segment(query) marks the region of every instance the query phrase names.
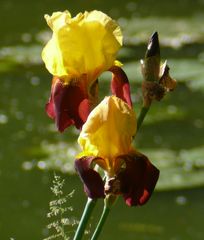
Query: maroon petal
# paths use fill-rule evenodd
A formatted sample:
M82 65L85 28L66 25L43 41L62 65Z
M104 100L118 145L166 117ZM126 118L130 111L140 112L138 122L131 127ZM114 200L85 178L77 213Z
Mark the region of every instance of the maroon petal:
M118 174L118 177L121 183L121 191L125 200L126 204L129 206L143 205L144 204L149 200L157 182L159 175L159 171L155 166L151 164L147 157L139 153L135 153L137 154L131 155L120 156L120 158L123 158L126 164L126 168Z
M112 80L111 83L111 88L112 94L113 94L120 98L124 101L131 107L132 105L131 97L130 92L130 87L128 79L125 73L122 69L122 68L115 66L114 66L109 69L113 74Z
M49 101L46 105L46 111L49 117L55 120L57 127L60 132L63 132L67 127L71 125L75 125L79 130L86 120L90 111L90 102L87 95L86 91L79 85L64 85L62 81L58 78L54 78L51 90L51 95Z
M91 168L91 165L94 160L99 159L95 157L83 157L79 159L76 159L75 162L75 168L81 179L84 184L84 190L88 196L88 197L93 199L98 198L103 198L105 197L104 192L104 183L101 177L98 172L97 172Z

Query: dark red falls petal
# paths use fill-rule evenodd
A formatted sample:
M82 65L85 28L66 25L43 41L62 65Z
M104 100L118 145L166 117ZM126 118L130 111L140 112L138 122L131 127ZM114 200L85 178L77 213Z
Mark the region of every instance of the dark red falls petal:
M131 107L132 105L132 103L130 91L130 87L129 82L127 76L123 70L122 69L122 68L115 66L114 66L109 69L112 73L113 74L111 84L111 88L112 94L113 94L120 98L124 101Z
M79 159L76 159L75 162L75 168L81 179L84 185L84 190L88 196L90 198L94 199L99 198L103 198L105 197L104 192L104 183L101 177L98 172L97 172L91 168L91 163L97 158L93 157L83 157Z
M156 184L159 177L159 170L153 165L151 163L146 156L143 155L139 153L134 155L129 155L123 156L123 158L126 164L126 166L125 170L119 173L118 177L121 183L121 191L125 200L126 204L129 206L133 206L142 205L146 203L148 201L152 194Z
M86 92L78 85L64 85L61 81L60 79L55 79L52 85L51 91L51 95L49 101L46 105L46 111L49 117L50 117L55 120L57 127L60 132L63 132L67 127L71 125L75 125L78 129L80 129L86 120L90 111L90 105Z

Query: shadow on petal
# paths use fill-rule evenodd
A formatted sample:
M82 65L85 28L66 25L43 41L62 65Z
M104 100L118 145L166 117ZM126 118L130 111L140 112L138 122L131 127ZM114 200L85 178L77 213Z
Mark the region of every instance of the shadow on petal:
M104 192L104 183L101 177L98 172L97 172L91 168L92 162L93 162L99 158L93 157L81 157L83 158L76 159L75 162L75 168L81 179L84 184L84 190L88 196L88 197L93 199L98 198L103 198L105 197Z
M159 170L153 165L151 163L148 158L140 153L136 153L136 154L120 156L118 157L121 158L125 161L126 167L125 169L121 171L118 175L118 179L120 180L121 184L121 191L125 200L126 204L129 206L133 206L142 205L146 203L148 201L152 194L158 179L159 175Z

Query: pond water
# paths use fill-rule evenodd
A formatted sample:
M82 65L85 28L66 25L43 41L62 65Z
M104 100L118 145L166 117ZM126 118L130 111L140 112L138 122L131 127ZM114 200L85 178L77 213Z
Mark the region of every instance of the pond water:
M32 2L21 0L0 0L0 6L1 11L0 22L1 35L0 43L0 154L0 239L31 240L43 239L49 234L46 228L49 203L53 197L50 188L53 178L54 171L61 175L66 181L65 188L66 192L76 189L73 199L69 201L74 208L73 215L79 218L86 200L82 190L82 186L77 176L73 175L73 163L74 157L79 150L75 143L78 133L75 129L71 128L63 134L57 132L53 123L46 115L44 111L44 106L49 96L51 77L44 67L40 58L40 53L50 32L43 18L44 13L50 14L54 11L69 9L73 15L80 11L95 9L102 10L118 20L122 27L125 37L125 45L119 54L119 58L124 64L124 68L130 80L133 93L133 100L137 111L141 103L140 86L141 77L139 61L143 56L148 38L153 31L158 30L162 49L162 58L167 59L171 68L171 75L178 80L178 86L175 92L166 96L162 102L153 105L137 138L136 145L138 149L149 156L162 172L156 191L148 204L141 208L127 208L121 198L116 204L111 213L100 239L109 240L113 239L170 240L202 240L204 236L203 222L204 206L203 202L204 196L204 144L203 140L204 132L204 113L203 109L204 95L204 65L204 1L185 0L179 1L155 1L151 0L135 1L120 1L112 0L107 2L100 0L75 1L39 0ZM103 86L100 90L101 97L108 93L110 75L104 74L101 80ZM94 213L96 218L100 210L101 202ZM89 240L89 235L84 238Z

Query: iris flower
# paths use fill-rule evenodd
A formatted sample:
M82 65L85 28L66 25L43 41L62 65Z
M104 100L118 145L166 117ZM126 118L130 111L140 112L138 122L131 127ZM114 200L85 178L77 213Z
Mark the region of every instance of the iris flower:
M111 85L112 93L121 98L131 105L128 80L119 63L116 59L116 55L122 44L122 35L121 30L117 23L108 16L102 12L94 10L95 11L80 13L72 18L68 11L60 12L54 12L51 16L45 15L47 23L53 32L52 37L42 51L42 58L48 70L53 76L50 98L46 106L47 115L54 119L59 131L64 131L68 126L73 125L80 129L87 118L92 108L97 104L98 88L98 77L105 71L111 71L113 74Z
M145 155L133 148L132 141L136 133L136 116L132 108L125 102L121 99L115 96L111 96L105 98L90 114L86 122L83 126L78 141L82 149L82 150L75 162L75 167L84 185L84 189L88 196L93 199L98 198L102 198L110 196L114 196L123 195L126 204L130 206L143 205L150 197L153 191L159 176L159 171L149 160ZM105 180L102 179L100 174L96 170L96 165L105 171Z

